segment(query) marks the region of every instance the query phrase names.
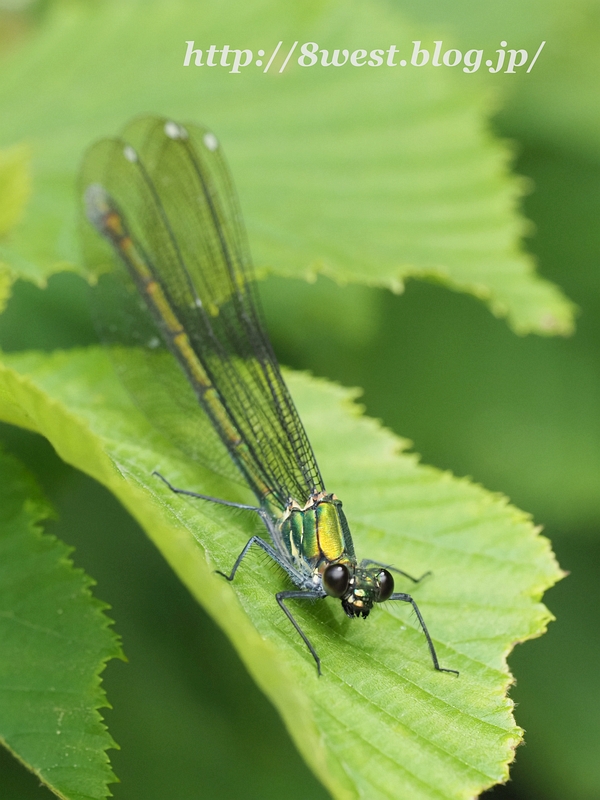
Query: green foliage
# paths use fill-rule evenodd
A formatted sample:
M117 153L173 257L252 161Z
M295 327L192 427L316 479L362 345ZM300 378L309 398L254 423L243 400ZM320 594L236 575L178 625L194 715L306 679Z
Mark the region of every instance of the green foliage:
M16 224L20 219L24 211L30 192L30 179L28 167L30 155L28 148L22 145L18 145L0 151L0 238L4 237Z
M181 0L171 4L133 2L54 6L45 27L4 66L0 97L7 142L35 136L36 192L28 216L4 257L24 275L40 282L55 270L77 265L73 200L74 175L83 150L97 135L116 132L127 118L150 109L180 118L200 118L218 132L230 157L249 226L256 262L282 275L301 277L325 274L340 282L357 282L400 290L406 277L426 278L477 296L520 333L564 334L572 332L574 307L553 284L536 275L531 259L522 252L519 240L525 225L514 211L523 187L507 174L508 148L494 140L486 129L490 97L464 75L447 70L292 68L283 75L264 75L256 68L235 76L220 67L209 72L182 67L184 42L198 29L204 42L243 39L245 47L262 47L269 41L315 40L324 47L380 47L393 30L407 43L418 36L396 12L379 3L304 3L293 11L271 0L246 5L232 0L215 14L207 4ZM69 92L56 92L54 87L69 84ZM241 109L239 96L252 97ZM201 104L190 101L200 90Z
M17 145L0 151L0 241L4 238L18 222L22 215L30 193L29 158L29 149L21 145ZM11 277L9 270L0 262L0 310L1 312L10 293Z
M413 20L431 27L436 35L432 38L443 38L446 44L452 36L452 46L466 49L474 46L495 49L502 39L508 39L508 47L525 48L530 53L536 52L542 41L547 42L532 73L518 72L508 80L493 75L489 82L504 98L499 114L505 133L522 141L533 138L551 149L556 147L577 153L592 162L598 162L600 121L599 105L596 101L597 87L596 77L600 68L600 56L596 45L600 31L600 10L594 0L578 0L567 7L556 0L509 0L483 13L477 0L460 0L451 4L428 0L416 4L400 0L397 6Z
M2 645L0 664L0 741L57 794L70 800L85 800L108 797L107 783L115 780L105 750L115 746L102 723L97 709L107 705L104 692L99 686L99 675L107 660L121 653L104 611L106 607L91 595L90 588L93 582L80 570L74 568L65 545L40 531L40 524L52 513L33 481L18 462L5 455L0 455L0 638Z
M43 433L63 458L107 485L140 521L185 584L227 632L251 673L279 710L304 757L336 797L397 796L399 791L416 798L465 798L506 777L506 765L520 736L504 693L511 680L504 660L514 643L542 633L550 617L538 598L561 576L545 539L539 537L526 516L472 484L418 465L415 457L398 452L403 443L372 421L359 416L347 391L294 374L287 377L330 486L344 498L359 552L420 573L431 567L435 575L415 591L444 663L461 670L459 679L433 671L422 634L407 608L383 607L363 626L346 619L337 604L325 601L312 610L298 609L298 616L323 658L323 678L317 678L312 660L274 602L273 594L281 585L281 577L256 564L245 565L232 587L213 574L214 568L227 569L254 528L253 521L226 509L177 499L150 475L158 467L178 484L240 500L239 488L184 460L131 405L103 351L88 350L45 356L34 353L7 357L2 374L2 418Z
M28 193L23 148L10 149L10 170L0 182L0 212L12 227L0 255L11 271L0 271L0 301L17 274L42 286L60 268L77 269L74 179L81 152L96 136L115 133L134 113L159 112L212 125L229 153L257 262L284 277L319 278L314 288L297 281L271 279L266 300L278 347L292 363L366 388L369 409L413 436L430 461L512 491L521 504L567 526L596 526L594 385L589 364L598 354L589 318L595 282L579 285L564 268L547 272L554 259L581 270L592 261L591 203L571 203L572 221L581 226L575 251L562 234L564 192L547 182L546 237L538 249L547 277L557 280L586 310L582 341L518 340L470 301L421 284L399 301L365 287L401 289L406 277L416 277L477 296L518 332L569 333L574 307L551 282L536 275L518 240L526 226L515 211L523 185L508 172L509 150L488 133L489 95L475 77L445 70L355 72L290 69L284 76L182 69L183 42L190 39L258 48L280 40L317 40L322 47L361 47L428 36L382 4L307 3L288 8L265 1L216 7L184 0L155 3L51 4L37 31L1 65L0 104L3 145L25 140L33 145L35 189L26 217L18 224ZM254 527L243 515L174 498L148 476L158 466L179 484L241 500L240 489L186 461L140 417L113 378L106 356L91 351L9 358L0 383L0 417L46 435L62 457L109 487L140 521L182 580L227 632L251 673L279 711L306 760L335 796L469 797L507 775L507 764L521 735L512 718L506 657L515 642L540 634L550 617L539 597L560 575L545 540L537 536L526 516L476 486L416 464L393 435L358 415L347 391L291 374L290 379L327 480L346 503L360 555L392 561L410 572L435 571L415 592L445 664L462 669L460 679L433 673L422 635L407 608L382 607L363 626L345 619L331 600L296 612L322 655L325 674L318 682L310 658L272 600L283 578L251 559L232 588L212 574L215 567L227 568ZM55 274L46 292L20 282L0 324L0 339L9 349L66 347L92 339L79 284ZM553 775L566 747L572 747L572 773L593 794L596 785L586 748L558 732L548 711L559 697L590 717L593 677L564 686L551 667L573 644L576 664L595 663L580 638L560 650L545 641L544 679L545 709L532 714L536 685L521 710L534 739L551 741ZM548 88L558 85L579 119L593 120L598 104L584 103L581 79L575 92L553 48L553 82L544 71L517 79L506 131L568 141L573 126ZM461 46L495 46L500 19L481 11L465 2L443 10L447 28L460 16ZM510 13L524 46L562 30L558 9L533 5ZM206 737L224 765L235 754L234 743L212 721ZM186 729L172 726L172 753L192 752ZM106 781L105 736L91 753ZM139 702L159 709L165 693L157 689ZM413 21L428 18L425 4L405 9ZM594 125L585 124L576 136L594 143ZM567 42L578 42L580 22L571 22ZM439 26L443 9L436 5L428 20ZM341 290L323 276L354 285ZM507 82L493 85L506 96Z

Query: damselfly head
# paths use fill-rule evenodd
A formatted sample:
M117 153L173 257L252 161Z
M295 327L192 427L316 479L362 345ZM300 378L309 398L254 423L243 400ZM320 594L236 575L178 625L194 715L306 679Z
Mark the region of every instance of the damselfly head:
M391 597L394 589L394 580L389 571L381 567L371 568L356 567L350 576L347 589L341 599L344 612L350 617L360 617L367 618L374 603L383 602Z

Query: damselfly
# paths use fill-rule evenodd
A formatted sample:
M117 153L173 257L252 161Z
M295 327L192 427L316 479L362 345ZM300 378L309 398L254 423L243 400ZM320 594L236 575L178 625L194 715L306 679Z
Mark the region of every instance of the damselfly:
M223 473L237 472L256 497L257 505L241 504L178 488L158 474L172 492L257 513L265 524L270 540L255 535L248 540L225 579L232 581L250 548L257 545L286 572L296 588L277 592L276 600L312 654L320 674L320 657L286 604L290 601L338 597L347 616L367 618L374 604L394 599L411 604L421 626L436 670L458 673L440 666L432 639L413 596L395 591L392 571L418 582L405 572L369 559L358 562L341 501L326 489L313 451L283 378L259 312L251 260L233 186L216 136L206 129L154 117L134 119L119 138L100 140L86 155L81 178L87 229L84 233L87 256L97 273L101 326L114 351L124 379L135 394L143 384L152 397L150 414L181 448ZM173 370L173 356L181 369Z

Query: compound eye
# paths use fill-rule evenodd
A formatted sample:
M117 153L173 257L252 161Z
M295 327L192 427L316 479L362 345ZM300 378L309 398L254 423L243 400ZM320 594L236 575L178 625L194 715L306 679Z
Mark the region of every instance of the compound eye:
M388 570L382 568L377 577L377 582L379 589L379 595L376 602L384 602L390 598L394 590L394 579Z
M329 596L339 598L343 596L347 591L350 579L350 573L347 567L342 564L330 564L324 571L322 580L324 589Z

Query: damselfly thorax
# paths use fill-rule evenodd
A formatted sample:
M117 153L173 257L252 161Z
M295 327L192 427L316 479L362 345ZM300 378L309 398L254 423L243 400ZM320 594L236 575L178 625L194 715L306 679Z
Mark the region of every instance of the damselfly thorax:
M306 589L320 590L328 595L341 599L344 610L349 617L360 616L367 617L374 603L389 599L393 591L393 579L385 568L379 567L370 569L357 563L352 537L340 500L334 494L316 491L303 507L294 500L290 501L281 519L276 526L275 542L279 550L289 557L302 575L306 576Z

